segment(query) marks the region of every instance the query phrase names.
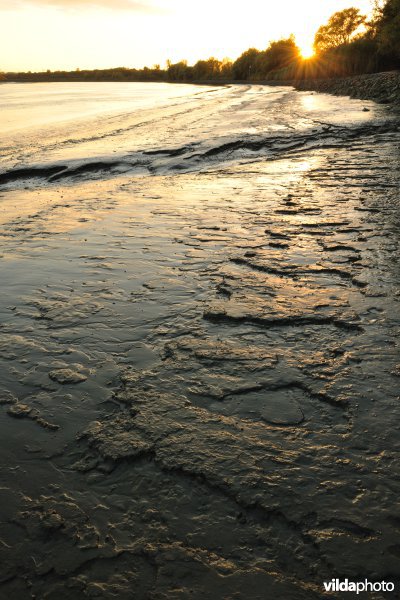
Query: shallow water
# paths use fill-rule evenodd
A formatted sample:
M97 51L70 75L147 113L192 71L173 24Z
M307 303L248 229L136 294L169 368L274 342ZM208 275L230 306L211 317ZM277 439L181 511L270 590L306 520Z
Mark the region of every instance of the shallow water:
M398 457L399 309L398 279L399 119L393 112L372 103L299 92L289 88L250 86L220 87L162 86L155 101L153 85L145 103L143 85L84 84L89 104L101 103L102 114L71 116L80 90L65 95L69 124L49 113L49 121L9 133L2 139L0 214L2 297L0 304L1 428L2 449L1 592L11 598L261 598L304 599L321 597L322 582L335 578L399 581ZM26 109L34 101L35 86L0 86L0 94L26 95ZM61 87L49 83L47 103Z
M89 118L103 117L108 118L114 115L118 117L122 114L142 110L156 108L178 102L180 98L184 98L199 91L197 87L187 85L181 86L155 83L135 84L99 82L93 83L76 82L74 83L58 83L4 84L0 86L0 128L3 133L16 131L41 129L42 138L39 143L40 146L53 126L58 124L64 128L64 135L68 136L71 125L81 125Z

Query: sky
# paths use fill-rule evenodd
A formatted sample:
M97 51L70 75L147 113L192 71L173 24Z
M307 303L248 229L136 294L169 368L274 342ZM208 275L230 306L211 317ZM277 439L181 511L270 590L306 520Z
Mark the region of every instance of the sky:
M0 0L0 71L74 70L78 68L140 67L160 64L164 68L167 58L174 62L185 59L192 65L197 60L211 57L236 59L248 47L266 48L269 42L294 34L298 45L305 50L311 47L315 32L334 12L353 6L360 8L363 14L371 13L372 0L134 0Z

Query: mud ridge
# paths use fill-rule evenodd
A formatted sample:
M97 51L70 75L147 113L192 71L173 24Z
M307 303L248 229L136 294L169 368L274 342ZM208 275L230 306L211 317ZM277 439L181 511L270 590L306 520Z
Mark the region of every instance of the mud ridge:
M311 315L298 315L291 317L281 317L271 318L259 316L245 315L235 316L227 313L210 310L205 310L203 314L204 319L214 323L233 324L251 324L258 325L269 328L300 327L307 325L316 326L327 326L332 325L344 330L362 332L364 328L356 323L344 320L339 317Z
M19 181L28 180L34 178L48 178L68 169L68 167L64 165L65 166L41 167L33 167L19 168L4 172L0 174L0 184L3 184L15 181Z
M330 275L338 277L344 280L349 281L357 287L365 287L369 284L356 279L355 275L341 269L336 268L324 267L317 268L311 267L304 269L300 267L293 267L289 266L280 268L272 267L256 263L240 257L229 258L232 263L244 266L254 270L280 276L295 278L300 275L306 275L310 274L321 275Z
M257 152L261 154L260 158L267 151L272 159L284 156L293 152L304 150L310 150L315 147L332 148L356 139L399 130L399 125L394 119L387 122L346 128L329 124L323 124L320 130L312 131L306 134L271 136L264 138L242 138L224 143L205 150L193 152L194 147L199 145L198 143L170 149L165 148L132 153L125 157L121 157L111 160L86 160L84 164L74 165L35 166L23 168L11 169L0 174L0 184L28 181L32 179L44 179L49 182L54 182L64 179L84 179L86 175L95 174L99 177L106 176L112 176L122 171L126 172L133 171L138 167L144 169L148 175L155 175L165 173L195 172L204 168L207 164L208 159L220 157L222 161L230 159L236 153L249 151L253 153L252 159L257 157ZM183 163L165 162L166 159L180 158L182 156L187 166ZM156 160L148 161L152 156Z

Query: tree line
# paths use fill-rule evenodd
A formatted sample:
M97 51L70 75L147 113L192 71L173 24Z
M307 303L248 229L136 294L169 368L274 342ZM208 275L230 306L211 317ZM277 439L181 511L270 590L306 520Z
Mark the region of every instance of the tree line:
M321 26L316 33L314 41L315 56L307 60L302 58L294 37L271 42L265 50L251 48L245 51L233 62L227 59L221 61L213 57L206 60L200 60L191 66L184 60L174 63L168 61L164 70L158 65L141 69L118 68L97 70L49 71L37 73L12 73L0 74L0 79L11 81L79 81L198 82L263 81L337 77L400 68L400 0L376 0L373 17L369 20L357 9L353 7L334 13L327 23Z

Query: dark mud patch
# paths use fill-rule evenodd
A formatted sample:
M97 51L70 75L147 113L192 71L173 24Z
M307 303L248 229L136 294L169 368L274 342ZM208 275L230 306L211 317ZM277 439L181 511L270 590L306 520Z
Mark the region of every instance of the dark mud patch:
M0 184L5 184L7 183L25 180L41 178L47 179L48 178L67 169L67 166L54 166L52 167L48 167L26 168L15 169L11 171L0 173Z

